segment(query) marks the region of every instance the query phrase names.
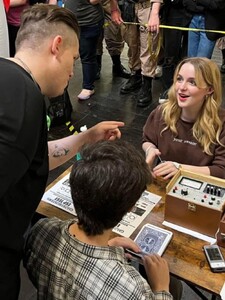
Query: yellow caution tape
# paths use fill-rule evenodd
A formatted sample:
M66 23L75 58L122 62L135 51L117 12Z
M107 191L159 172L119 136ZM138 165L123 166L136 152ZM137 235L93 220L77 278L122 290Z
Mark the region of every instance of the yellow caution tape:
M225 31L216 30L204 29L195 28L183 27L173 26L163 25L159 25L159 28L169 29L174 30L191 31L200 32L204 32L217 33L225 35ZM152 34L149 34L148 41L148 45L150 52L150 59L155 60L157 60L160 50L162 43L162 35L160 32L159 40L156 49L153 49L153 45L152 41L153 37ZM123 22L122 24L126 25L130 25L143 26L147 28L148 24L144 24L136 22ZM109 26L111 22L105 22L104 27L105 27Z

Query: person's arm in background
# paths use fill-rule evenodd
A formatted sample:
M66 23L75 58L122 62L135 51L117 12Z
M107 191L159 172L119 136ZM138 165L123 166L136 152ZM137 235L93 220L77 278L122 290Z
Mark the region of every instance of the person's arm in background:
M147 26L147 27L150 32L154 32L158 34L159 32L159 28L160 22L159 13L161 5L163 2L162 0L151 0L151 5L152 3L151 10L149 20Z
M89 2L93 5L95 5L101 3L101 0L89 0Z
M117 25L121 25L123 23L123 19L122 19L120 10L119 9L117 0L110 0L111 10L111 20Z
M57 0L49 0L48 3L48 4L53 5L57 5Z
M24 5L27 3L27 0L10 0L10 7L15 7L19 6Z
M225 8L225 4L224 0L216 0L212 1L208 0L198 0L197 3L199 5L201 5L205 7L206 9L211 10L216 10L223 9Z
M121 137L121 133L119 127L125 126L123 122L111 121L105 121L101 122L84 132L82 132L77 135L73 135L57 140L48 142L49 162L49 171L61 165L76 155L79 150L84 144L89 143L95 142L99 140L113 140Z

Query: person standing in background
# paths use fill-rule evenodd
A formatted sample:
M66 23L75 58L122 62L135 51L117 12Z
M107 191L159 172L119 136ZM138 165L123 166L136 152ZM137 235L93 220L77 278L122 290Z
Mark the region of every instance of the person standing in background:
M83 0L67 0L64 6L73 12L77 18L79 24L80 30L80 36L79 40L80 46L79 51L82 65L83 77L82 90L78 96L78 100L86 100L90 98L95 92L94 87L94 82L96 78L97 70L97 62L96 55L98 40L103 30L104 18L104 14L102 6L100 0L89 0L91 1Z
M96 79L99 79L102 65L103 43L103 39L105 39L106 47L111 58L113 64L112 69L113 76L117 77L128 78L130 77L130 72L122 65L121 60L121 54L124 48L124 43L123 30L122 26L118 26L113 23L111 19L111 0L102 0L102 5L104 12L105 23L104 28L98 42L97 53L97 62L98 68L97 72Z
M9 2L3 2L3 0L0 0L0 56L3 57L8 57L9 55L9 48L8 31L7 26L6 13L4 13L8 10L9 6Z
M187 33L188 32L174 29L168 29L164 28L163 31L163 41L164 39L163 48L164 58L162 68L162 75L161 79L163 87L163 92L160 96L159 103L163 103L166 99L168 90L173 82L173 77L175 69L177 65L181 59L187 56ZM183 0L164 0L161 14L162 18L161 22L166 25L170 26L183 27L188 27L191 19L191 16L186 15L185 9L183 5Z
M144 0L139 0L135 5L135 18L132 22L139 22L142 26L131 25L130 29L130 33L131 41L135 40L135 44L136 50L141 62L141 70L142 78L141 87L137 95L137 106L141 107L145 107L149 105L152 101L152 81L155 76L157 65L157 59L152 58L150 52L157 47L159 38L159 27L160 21L159 14L161 3L163 3L163 0L152 0L148 1ZM117 0L111 0L111 8L113 12L112 19L115 23L119 25L123 22L120 11L117 8ZM121 91L123 93L128 93L133 90L133 86L135 82L134 78L135 74L132 75L125 84ZM151 49L149 49L149 34L151 34ZM128 47L132 46L127 39ZM138 73L137 80L140 76ZM132 72L132 66L130 66L131 70Z
M13 57L15 54L15 42L18 30L19 30L20 26L21 13L22 13L25 8L29 6L28 0L10 0L10 5L9 10L7 13L8 30L9 38L10 53L10 57Z
M191 0L183 0L183 4L186 10L187 14L192 16L192 18L189 27L191 29L216 30L225 30L225 0L216 0L212 1L204 0L199 0L195 1ZM211 58L214 48L217 39L223 35L217 33L200 31L189 31L188 36L188 57L204 57Z

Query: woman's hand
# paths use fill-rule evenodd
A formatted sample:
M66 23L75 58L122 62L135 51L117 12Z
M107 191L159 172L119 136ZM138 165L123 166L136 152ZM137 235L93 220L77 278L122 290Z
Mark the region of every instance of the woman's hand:
M166 161L161 163L155 167L154 166L153 172L153 176L156 177L162 177L166 180L171 178L172 177L177 173L178 169L175 163L171 161Z

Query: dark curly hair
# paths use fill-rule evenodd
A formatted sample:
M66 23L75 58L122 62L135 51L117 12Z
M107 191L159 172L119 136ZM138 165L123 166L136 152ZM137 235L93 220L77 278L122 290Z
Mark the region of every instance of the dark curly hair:
M101 141L94 144L84 146L80 152L82 159L76 162L73 167L70 177L71 192L78 219L78 226L88 235L95 235L102 234L104 230L113 228L134 205L141 195L151 181L151 175L148 167L142 154L129 143L119 140L114 141Z

